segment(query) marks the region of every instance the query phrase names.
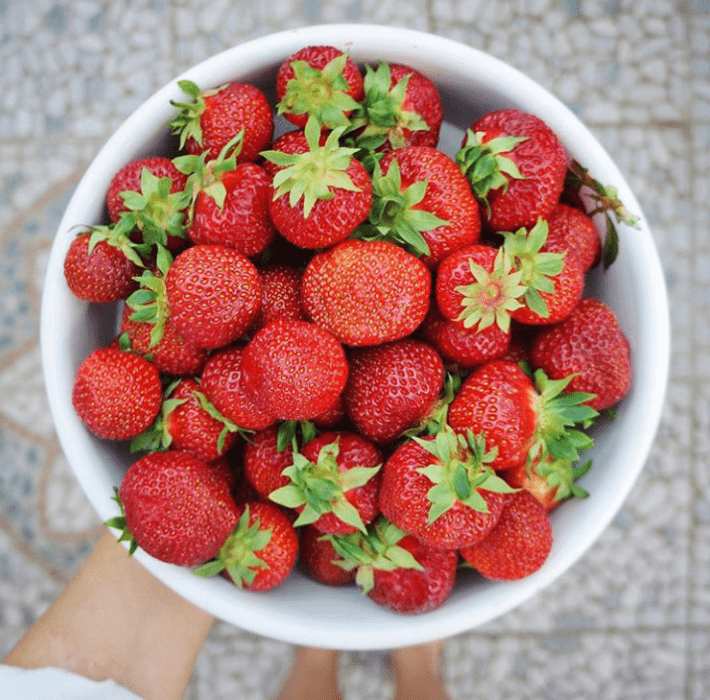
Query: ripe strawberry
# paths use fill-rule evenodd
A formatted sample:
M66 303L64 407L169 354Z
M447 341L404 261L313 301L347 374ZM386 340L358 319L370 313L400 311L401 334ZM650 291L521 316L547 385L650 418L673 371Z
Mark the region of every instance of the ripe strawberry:
M430 268L434 268L446 255L459 248L476 242L480 235L480 218L477 203L466 180L453 160L442 152L428 146L408 146L385 153L373 175L373 202L368 225L362 229L362 236L371 239L385 239L399 244L422 259Z
M365 65L364 88L365 96L350 118L351 126L348 131L353 133L355 145L370 151L385 151L410 145L435 147L438 142L443 116L441 98L437 87L430 79L409 66L381 61L374 71L370 65Z
M319 123L331 129L347 125L347 119L364 95L362 75L357 65L347 54L332 46L308 46L297 51L284 61L277 72L276 85L277 113L302 129L310 116L315 117Z
M476 542L485 536L495 524L501 512L506 495L511 490L504 481L495 475L490 465L493 459L482 438L471 435L468 439L455 433L446 425L435 437L414 438L400 445L384 464L380 494L380 508L384 516L396 525L430 546L451 550Z
M97 437L114 440L131 439L149 427L160 411L162 400L162 388L158 371L149 361L135 354L124 352L114 347L94 349L82 362L75 373L72 391L72 404L77 414L86 427Z
M462 171L468 179L476 196L482 203L482 216L489 227L497 231L511 231L525 226L532 227L538 219L549 215L559 200L564 186L568 158L558 136L539 117L513 109L502 109L484 114L468 130L456 159Z
M435 407L444 382L444 372L442 360L436 351L427 343L410 338L373 347L357 349L350 354L350 373L344 394L346 411L361 435L372 442L387 443L396 440L406 430L423 421Z
M213 558L238 523L239 513L224 480L202 461L184 452L170 451L145 455L130 466L122 480L118 494L123 516L108 521L107 525L123 529L122 539L134 539L132 549L139 546L150 555L162 561L182 566L195 566Z
M220 413L240 428L252 431L265 429L276 421L272 415L261 410L249 397L245 389L242 368L242 360L245 347L233 345L216 351L208 358L201 375L201 383L204 394Z
M254 331L258 330L272 321L282 318L292 320L305 320L300 300L300 288L301 272L295 267L279 264L273 265L263 265L259 268L262 282L262 300L260 310L255 320Z
M343 344L355 346L375 345L407 337L420 325L428 311L431 286L431 274L422 262L399 246L386 241L365 241L353 239L345 241L328 250L314 255L303 275L301 285L301 301L307 317L332 333Z
M381 516L365 535L358 533L354 535L328 535L334 549L343 559L342 567L349 571L354 571L356 583L376 604L401 614L422 614L434 610L442 605L450 595L454 585L459 554L453 550L448 551L428 546L413 536L409 535Z
M174 376L199 375L207 359L208 351L194 346L184 341L169 319L166 319L162 327L162 334L160 340L153 345L153 331L155 327L152 323L137 321L132 318L134 310L127 304L123 310L121 320L121 334L126 334L130 350L144 356L150 357L150 361L163 374Z
M522 490L510 496L496 525L486 538L472 546L461 549L461 554L465 561L486 578L501 581L509 581L521 579L537 571L545 562L550 552L553 541L553 534L548 513L528 491Z
M198 381L191 377L182 377L166 388L160 416L151 427L132 441L131 449L153 451L170 449L188 452L204 462L209 463L224 455L236 443L238 427L221 415L207 400Z
M380 483L379 471L382 465L382 455L376 447L355 433L340 431L324 433L304 444L299 451L293 451L293 464L283 471L290 478L290 484L270 493L269 499L281 505L297 510L299 514L295 526L313 524L320 532L343 534L366 530L366 526L379 514L378 495Z
M261 303L261 284L259 274L252 262L236 250L220 245L195 245L178 254L164 279L171 320L175 327L185 340L198 347L212 349L224 346L240 338L253 323Z
M73 239L66 253L63 263L64 274L67 285L73 294L80 299L96 303L111 303L128 297L138 286L135 277L140 274L140 267L144 264L128 238L128 231L126 225L114 225L93 227L90 231L81 233Z
M348 571L333 562L344 562L345 560L336 553L331 542L326 535L312 525L302 527L299 539L299 556L301 564L309 576L316 581L325 585L340 586L355 582L355 571Z
M532 365L543 370L550 378L555 379L572 375L568 390L586 392L595 395L587 402L592 408L601 411L614 405L630 391L632 384L631 352L629 343L619 324L614 312L600 300L589 297L582 299L566 320L560 323L541 330L532 341L531 354Z
M315 249L331 246L345 239L367 218L372 201L372 184L367 170L353 155L357 149L341 147L338 140L343 128L335 129L321 145L320 124L312 118L306 125L304 133L307 149L289 153L276 150L265 151L262 155L279 167L273 177L274 192L270 207L270 216L275 226L285 239L302 248Z
M547 248L559 252L570 249L574 251L580 259L585 272L598 264L601 259L601 239L592 219L582 210L559 202L547 218L548 225Z
M285 513L276 505L260 501L248 501L241 506L242 510L236 528L226 539L215 558L195 570L196 575L208 577L221 573L241 588L253 591L268 591L283 583L295 566L298 550L298 538L295 530Z
M244 447L243 464L245 478L257 494L263 499L268 499L270 494L277 489L290 484L290 479L283 475L283 471L293 464L293 449L291 445L287 445L280 449L277 426L271 426L250 436Z
M278 319L259 330L247 344L242 359L242 369L244 386L248 395L261 410L282 420L308 420L331 408L335 404L347 381L348 365L343 348L331 333L312 322Z
M180 146L190 154L198 155L207 151L209 160L216 158L225 145L243 130L242 147L237 158L238 162L253 162L257 160L260 152L271 142L274 127L271 107L264 93L255 86L247 83L232 82L217 88L203 91L192 81L182 80L177 84L193 102L171 101L179 111L170 122L172 132L180 136Z

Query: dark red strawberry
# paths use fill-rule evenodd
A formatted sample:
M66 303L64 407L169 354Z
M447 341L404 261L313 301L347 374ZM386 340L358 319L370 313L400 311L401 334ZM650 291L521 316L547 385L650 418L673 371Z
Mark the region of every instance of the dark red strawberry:
M585 271L597 265L601 259L601 241L600 236L593 221L585 212L566 204L559 203L547 218L548 226L547 249L556 251L571 250L579 257Z
M497 231L512 231L522 227L532 227L538 219L547 217L557 204L563 191L567 166L567 156L559 138L539 117L510 108L490 112L479 118L468 130L456 159L478 199L482 202L481 213L488 226Z
M145 455L130 466L122 480L118 495L122 509L122 516L111 520L106 524L124 530L121 539L133 539L136 545L152 556L162 561L183 566L194 566L213 559L238 523L239 512L223 479L206 464L189 454L177 450Z
M599 411L606 409L617 403L630 391L632 384L631 352L629 343L613 310L600 300L592 298L583 298L565 321L548 328L541 329L532 342L531 361L534 367L541 368L552 380L573 375L568 386L569 391L589 392L595 396L588 401L588 405Z
M247 344L242 360L242 369L244 385L248 395L263 411L283 420L308 420L331 408L337 401L345 386L348 373L348 366L343 348L331 333L317 325L306 321L294 321L278 319L259 330Z
M343 344L355 346L368 346L401 339L412 333L423 321L428 311L431 287L431 274L422 261L395 244L385 241L367 241L351 239L314 256L304 272L301 285L301 301L307 317L332 333Z
M294 568L298 552L298 538L295 530L286 514L276 505L261 501L248 501L240 506L241 514L236 528L227 538L214 560L207 563L195 570L195 574L206 577L221 573L241 588L253 591L268 591L282 584Z
M461 555L475 570L488 579L503 581L519 580L530 575L542 567L552 549L553 535L549 515L540 503L527 490L522 490L510 496L496 526L485 539L472 546L461 549Z
M302 129L310 116L315 117L320 124L332 129L349 124L347 119L364 95L362 75L357 65L347 54L332 46L308 46L299 50L286 59L279 68L276 79L277 112Z
M157 369L147 360L135 354L122 351L114 347L94 349L82 362L75 373L72 391L72 404L77 414L86 427L97 437L114 440L124 440L132 438L148 428L160 411L162 400L162 387Z
M376 447L355 433L338 431L324 433L304 444L299 451L293 451L293 464L283 471L290 480L290 484L270 493L269 498L279 504L299 511L296 526L312 524L321 532L342 534L365 530L378 514L379 471L382 464L382 455Z
M292 320L305 320L300 300L300 287L301 273L296 267L280 264L275 265L264 265L259 268L262 282L262 300L261 307L255 322L255 331L272 321L282 318Z
M299 538L299 559L308 576L320 583L335 586L347 585L355 582L355 572L346 570L334 562L344 562L343 558L336 553L330 540L319 530L312 525L303 527Z
M171 320L184 339L197 347L213 349L229 344L240 338L252 324L261 305L261 283L258 271L252 262L236 250L220 245L195 245L180 253L175 259L164 280Z
M375 443L389 443L400 437L404 431L422 422L436 406L444 381L443 363L437 352L427 343L410 338L373 347L357 349L350 354L350 373L344 396L347 413L362 436Z
M192 81L182 80L177 83L192 102L171 102L179 111L170 123L173 133L180 135L180 146L195 156L207 151L209 160L216 158L227 143L243 130L242 146L238 156L238 162L252 162L258 160L260 152L270 144L273 134L273 114L268 100L262 91L255 86L247 83L233 82L217 88L203 91Z

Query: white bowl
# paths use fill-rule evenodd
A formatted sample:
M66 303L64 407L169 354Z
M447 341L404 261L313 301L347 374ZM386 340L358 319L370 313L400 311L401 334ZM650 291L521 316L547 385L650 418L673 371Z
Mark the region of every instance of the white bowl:
M553 514L554 548L541 570L522 581L504 584L484 581L474 574L462 575L450 599L438 610L421 616L400 616L376 605L354 588L333 588L313 583L296 570L282 587L267 593L243 592L220 577L204 581L189 570L161 563L139 551L134 555L158 578L187 599L225 621L255 633L291 643L343 649L392 648L447 637L471 629L517 606L560 576L591 546L624 502L645 462L659 423L666 388L669 358L669 328L666 292L658 255L643 215L639 231L620 225L620 255L606 273L598 269L590 276L588 294L602 299L615 310L633 351L634 388L619 407L617 418L596 429L592 471L582 481L591 497L566 503ZM577 117L543 87L503 62L470 47L437 36L388 26L321 25L282 32L247 42L208 59L180 76L206 88L237 80L258 84L273 101L276 69L285 58L306 45L333 45L349 52L355 61L375 63L379 59L408 64L435 80L441 90L446 115L439 148L454 155L465 129L480 115L495 108L514 107L539 115L559 136L570 154L604 184L614 184L630 212L641 214L640 206L612 159ZM131 459L124 447L92 437L78 419L71 405L72 382L77 366L90 350L111 340L117 327L117 309L86 304L72 297L63 278L63 258L78 225L105 221L104 196L112 175L130 159L167 151L174 142L165 127L174 112L169 100L183 98L176 79L153 95L125 121L94 159L77 188L62 219L50 257L42 301L41 328L42 360L51 410L61 444L83 490L103 521L118 513L112 495Z

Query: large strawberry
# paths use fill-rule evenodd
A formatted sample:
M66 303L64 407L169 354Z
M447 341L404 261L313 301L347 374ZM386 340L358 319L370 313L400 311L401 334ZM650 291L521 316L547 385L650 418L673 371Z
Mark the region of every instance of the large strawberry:
M356 149L341 147L338 140L343 128L335 129L322 144L319 122L311 118L306 125L304 133L306 148L301 151L288 153L277 150L264 151L263 156L279 167L273 177L274 192L270 207L270 216L275 226L284 238L294 244L307 249L316 249L331 246L345 239L367 218L372 201L372 184L367 170L353 155Z
M552 548L553 536L549 515L543 506L526 490L522 490L510 496L496 525L486 538L472 546L461 549L462 558L482 575L489 579L504 581L518 580L532 574L544 564Z
M269 498L275 502L298 511L297 526L312 524L322 532L342 534L366 530L366 526L379 514L378 497L380 482L379 471L382 465L382 455L378 449L356 433L339 431L324 433L304 444L299 451L293 450L293 464L283 471L290 480L289 484L270 493Z
M357 65L347 54L332 46L306 46L288 57L279 67L276 78L277 113L281 115L297 126L303 128L310 117L314 117L319 123L331 129L347 125L349 116L364 96L363 77Z
M343 560L336 565L355 573L356 584L377 604L400 614L422 614L439 608L451 594L455 581L459 554L454 550L444 550L429 546L395 526L384 517L380 517L365 535L358 533L354 535L329 535L328 539L336 552Z
M484 439L469 432L468 439L453 432L450 427L444 426L436 436L411 439L399 446L384 464L380 494L380 508L383 514L396 525L431 546L446 549L456 549L479 540L487 534L497 521L510 488L490 467L494 455L487 451Z
M373 173L373 202L368 224L358 234L365 238L390 240L402 245L415 255L420 256L429 267L435 267L441 259L456 249L476 242L480 235L480 218L477 203L465 178L451 158L435 148L424 146L407 146L386 153Z
M629 343L613 310L600 300L588 297L583 299L566 319L560 323L541 330L532 341L531 360L534 367L541 368L550 377L556 379L572 375L567 390L587 392L595 396L588 401L588 405L600 411L613 406L631 390L632 382L631 352Z
M194 572L200 576L211 576L221 573L241 588L253 591L265 591L270 590L283 583L295 566L298 552L298 537L294 528L286 514L276 505L261 501L248 501L240 506L242 509L237 526L227 538L214 559L197 568Z
M185 340L198 347L212 349L224 346L240 338L253 323L261 303L261 283L258 271L250 260L234 249L219 245L194 245L180 253L175 259L166 276L165 285L170 316L175 327Z
M233 82L216 88L202 91L193 81L183 80L177 84L192 101L188 102L172 101L173 105L178 108L178 112L170 123L173 132L180 136L180 144L189 154L198 155L207 151L210 159L216 158L225 145L243 130L243 142L238 157L238 162L252 162L258 159L260 151L267 147L273 136L273 114L268 100L262 91L252 84Z
M410 338L373 347L356 349L350 355L350 373L344 395L347 412L360 434L367 439L377 443L387 443L396 440L406 430L423 421L435 407L444 382L443 362L437 352L425 342Z
M132 549L138 546L152 556L162 561L183 566L195 566L211 559L216 555L238 522L239 512L230 494L228 485L212 468L190 454L177 451L170 451L145 455L130 466L122 480L118 493L123 515L106 522L109 526L123 529L121 539L133 539Z
M482 216L490 228L501 231L511 231L525 226L532 227L539 218L545 218L555 207L563 190L567 168L567 158L563 145L555 133L537 116L511 108L488 112L478 119L468 130L456 159L469 181L476 196L482 203Z
M330 332L311 322L277 319L259 330L247 344L242 359L242 369L244 386L248 395L261 410L282 420L308 420L331 408L337 401L345 386L348 374L348 366L343 347Z
M375 345L407 337L422 323L428 311L431 287L431 274L423 262L400 247L387 241L367 241L352 239L343 242L328 250L314 255L303 274L301 286L301 300L306 315L316 323L331 332L343 344L355 346Z
M160 411L162 400L162 387L157 369L146 358L112 347L94 349L80 364L75 374L72 390L72 404L79 418L93 434L106 439L123 440L132 438L148 428Z

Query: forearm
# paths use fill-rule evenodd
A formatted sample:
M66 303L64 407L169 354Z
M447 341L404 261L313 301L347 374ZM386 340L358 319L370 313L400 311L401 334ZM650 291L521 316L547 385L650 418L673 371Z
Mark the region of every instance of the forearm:
M108 531L102 538L77 575L42 617L25 635L4 660L7 664L29 668L52 666L64 668L96 680L111 678L146 699L181 698L190 677L194 661L212 624L212 617L168 589L125 552Z

